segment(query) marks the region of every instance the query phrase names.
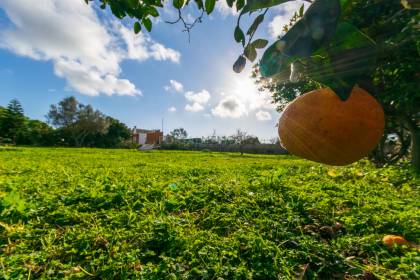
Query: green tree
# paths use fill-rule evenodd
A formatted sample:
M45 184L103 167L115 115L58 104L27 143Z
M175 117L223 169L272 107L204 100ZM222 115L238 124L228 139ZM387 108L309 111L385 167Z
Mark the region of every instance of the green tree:
M187 138L188 136L188 135L187 131L183 128L179 128L175 129L170 132L170 136L171 136L176 140L182 140Z
M116 147L122 143L130 139L132 135L131 130L123 123L116 119L109 117L107 117L109 124L108 130L105 136L105 142L107 147Z
M50 123L64 132L63 135L69 135L73 144L79 147L85 145L85 139L90 135L100 134L102 135L106 133L109 125L107 118L99 111L94 109L89 105L85 105L78 102L75 97L68 97L60 101L58 105L51 105L47 117Z
M13 98L9 103L6 109L1 110L0 121L0 137L5 138L9 138L15 143L18 136L24 128L25 118L23 109L19 101Z
M24 128L18 136L15 142L20 145L48 146L53 145L55 141L53 136L54 132L52 128L47 123L37 120L32 120L25 118Z
M420 171L420 93L418 89L420 82L418 71L420 64L419 56L420 52L420 33L416 24L420 19L419 14L414 11L402 9L397 0L392 1L383 1L382 6L374 5L369 6L361 0L352 4L353 11L346 16L374 39L381 48L377 63L372 74L359 82L382 102L387 118L387 134L396 134L400 138L401 148L397 156L390 159L395 160L409 152L408 145L404 145L407 141L406 136L411 137L411 154L413 165ZM380 146L378 152L382 160L386 156ZM372 15L377 19L372 21Z
M106 133L97 133L94 135L92 135L85 141L89 143L89 146L106 148L110 148L121 147L123 143L127 142L131 137L132 134L130 129L123 123L118 120L111 117L106 117L106 120L109 124Z
M342 13L341 20L352 24L361 30L374 41L378 47L376 59L371 71L358 76L354 82L366 89L382 103L386 116L386 131L385 136L372 155L373 159L381 163L392 163L411 153L413 165L420 170L420 94L418 90L420 62L419 58L420 44L418 39L420 35L416 23L420 18L416 11L404 9L399 0L367 1L357 1L349 1ZM299 95L319 87L321 85L312 79L303 79L296 83L291 83L289 80L291 73L287 71L282 72L283 77L279 76L272 80L262 79L257 66L254 71L253 76L262 89L270 91L280 111L284 109L285 105ZM349 55L343 55L347 61L345 67L347 71L359 70L361 64L369 62L365 57L352 54L353 58ZM390 150L389 145L395 143L398 148ZM390 136L397 137L397 141L390 141Z
M3 130L2 125L3 114L5 113L5 108L1 106L0 107L0 143L1 145L4 141L4 137L5 138L3 134Z

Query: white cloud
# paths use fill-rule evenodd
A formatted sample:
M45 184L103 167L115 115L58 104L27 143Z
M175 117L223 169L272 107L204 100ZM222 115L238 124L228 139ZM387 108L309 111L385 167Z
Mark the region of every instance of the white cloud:
M256 113L256 117L258 121L271 121L272 119L272 117L270 113L269 112L260 110Z
M195 94L193 91L189 91L185 93L185 97L189 102L201 104L202 105L207 104L210 99L210 94L207 90L203 90Z
M202 111L204 110L204 106L208 103L211 97L209 92L207 90L203 89L202 91L196 93L192 91L189 91L185 93L185 99L192 104L188 104L185 106L185 110L189 112L197 112Z
M148 36L143 33L136 34L130 29L118 23L114 22L110 31L114 31L115 39L121 38L125 46L124 50L120 50L122 58L136 60L140 62L149 59L154 59L160 61L167 60L171 61L175 63L179 63L181 57L180 53L172 49L166 47L161 44L154 41Z
M224 118L239 118L244 116L247 115L247 109L244 103L242 102L240 98L234 95L230 95L222 99L216 107L212 109L212 114L219 117Z
M204 110L204 106L196 102L192 104L188 104L185 106L185 110L188 112L197 112L202 111Z
M168 108L168 111L172 113L176 112L177 111L176 107L172 106L173 107Z
M163 45L159 43L154 43L150 45L151 57L152 57L156 60L160 61L169 60L179 63L180 59L181 56L179 52L169 48L167 48Z
M272 102L270 94L266 92L260 92L254 81L250 77L250 70L248 70L240 75L233 73L226 74L226 80L223 91L220 94L221 98L217 104L212 110L212 115L222 118L241 118L249 115L250 113L261 110L272 112L275 112L275 106Z
M140 95L140 90L129 80L120 78L121 72L120 64L122 60L127 59L142 61L147 59L164 60L179 62L180 54L176 51L168 48L154 41L149 37L141 34L137 36L129 29L118 23L100 20L92 7L79 0L47 0L37 1L36 5L28 4L28 0L0 0L0 9L4 10L12 25L0 29L0 48L6 49L19 55L29 57L37 60L52 61L56 75L65 79L68 87L81 93L93 96L103 93L109 95Z
M179 92L183 92L184 88L183 84L175 80L170 80L170 85L164 87L165 90L168 91L172 90L173 91Z
M276 38L284 34L283 29L284 26L289 24L292 17L293 17L294 13L298 11L300 7L304 4L305 10L310 6L310 3L300 0L295 1L290 1L276 7L275 9L278 13L269 24L268 27L269 34L274 38Z
M231 15L235 16L239 14L238 13L236 10L235 5L231 8L228 6L226 1L217 1L216 5L216 9L222 16L226 17L230 15Z
M72 89L90 96L95 96L101 93L108 95L118 94L119 95L129 95L142 94L129 80L124 79L120 79L116 76L112 74L103 74L94 68L90 68L76 61L72 60L69 61L62 59L55 61L54 71L57 76L64 78L68 81Z

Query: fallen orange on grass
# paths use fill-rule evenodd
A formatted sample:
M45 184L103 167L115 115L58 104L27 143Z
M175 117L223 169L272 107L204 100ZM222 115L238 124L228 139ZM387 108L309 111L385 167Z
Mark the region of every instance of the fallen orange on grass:
M279 121L279 134L281 145L294 155L314 161L331 165L346 165L354 162L366 156L370 151L374 149L383 135L385 122L383 109L376 99L363 89L356 86L352 91L351 96L345 101L340 100L333 90L326 88L320 89L305 94L299 97L287 106Z
M402 245L410 246L410 244L407 240L400 236L394 235L385 235L382 240L385 245L391 248L395 245L394 244L401 246Z

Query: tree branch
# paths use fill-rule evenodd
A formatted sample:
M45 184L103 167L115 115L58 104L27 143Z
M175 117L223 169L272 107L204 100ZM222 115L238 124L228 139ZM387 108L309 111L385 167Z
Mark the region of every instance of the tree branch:
M182 31L188 33L188 40L190 44L190 33L191 31L197 23L201 23L204 15L204 11L202 9L200 16L199 16L191 23L187 23L184 18L183 18L181 9L178 9L178 17L176 20L172 21L165 21L166 23L171 24L176 24L180 22L182 22L184 26L185 29Z

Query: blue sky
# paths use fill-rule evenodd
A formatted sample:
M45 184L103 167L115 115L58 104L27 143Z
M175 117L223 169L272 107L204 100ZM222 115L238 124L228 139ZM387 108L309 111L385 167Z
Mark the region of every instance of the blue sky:
M275 124L280 114L275 111L268 93L259 93L250 77L250 64L245 72L239 75L232 71L232 65L241 51L241 47L232 39L236 18L234 11L228 9L223 0L219 1L216 12L192 29L190 44L180 25L170 25L161 20L155 21L152 32L135 35L131 29L132 22L128 20L118 21L107 11L97 10L94 5L86 6L83 0L39 0L30 4L28 0L0 0L0 105L5 106L11 98L17 98L23 105L26 114L32 118L44 120L50 104L56 103L66 96L73 95L83 103L91 104L106 114L119 119L131 127L160 128L163 117L165 132L183 126L192 137L209 136L215 130L217 135L231 135L237 128L267 140L277 135ZM272 9L257 35L270 39L270 44L281 33L282 27L303 2L293 1ZM175 19L174 11L169 6L160 12L163 20ZM194 9L184 10L186 18L194 18ZM244 30L249 26L249 22L244 21Z

